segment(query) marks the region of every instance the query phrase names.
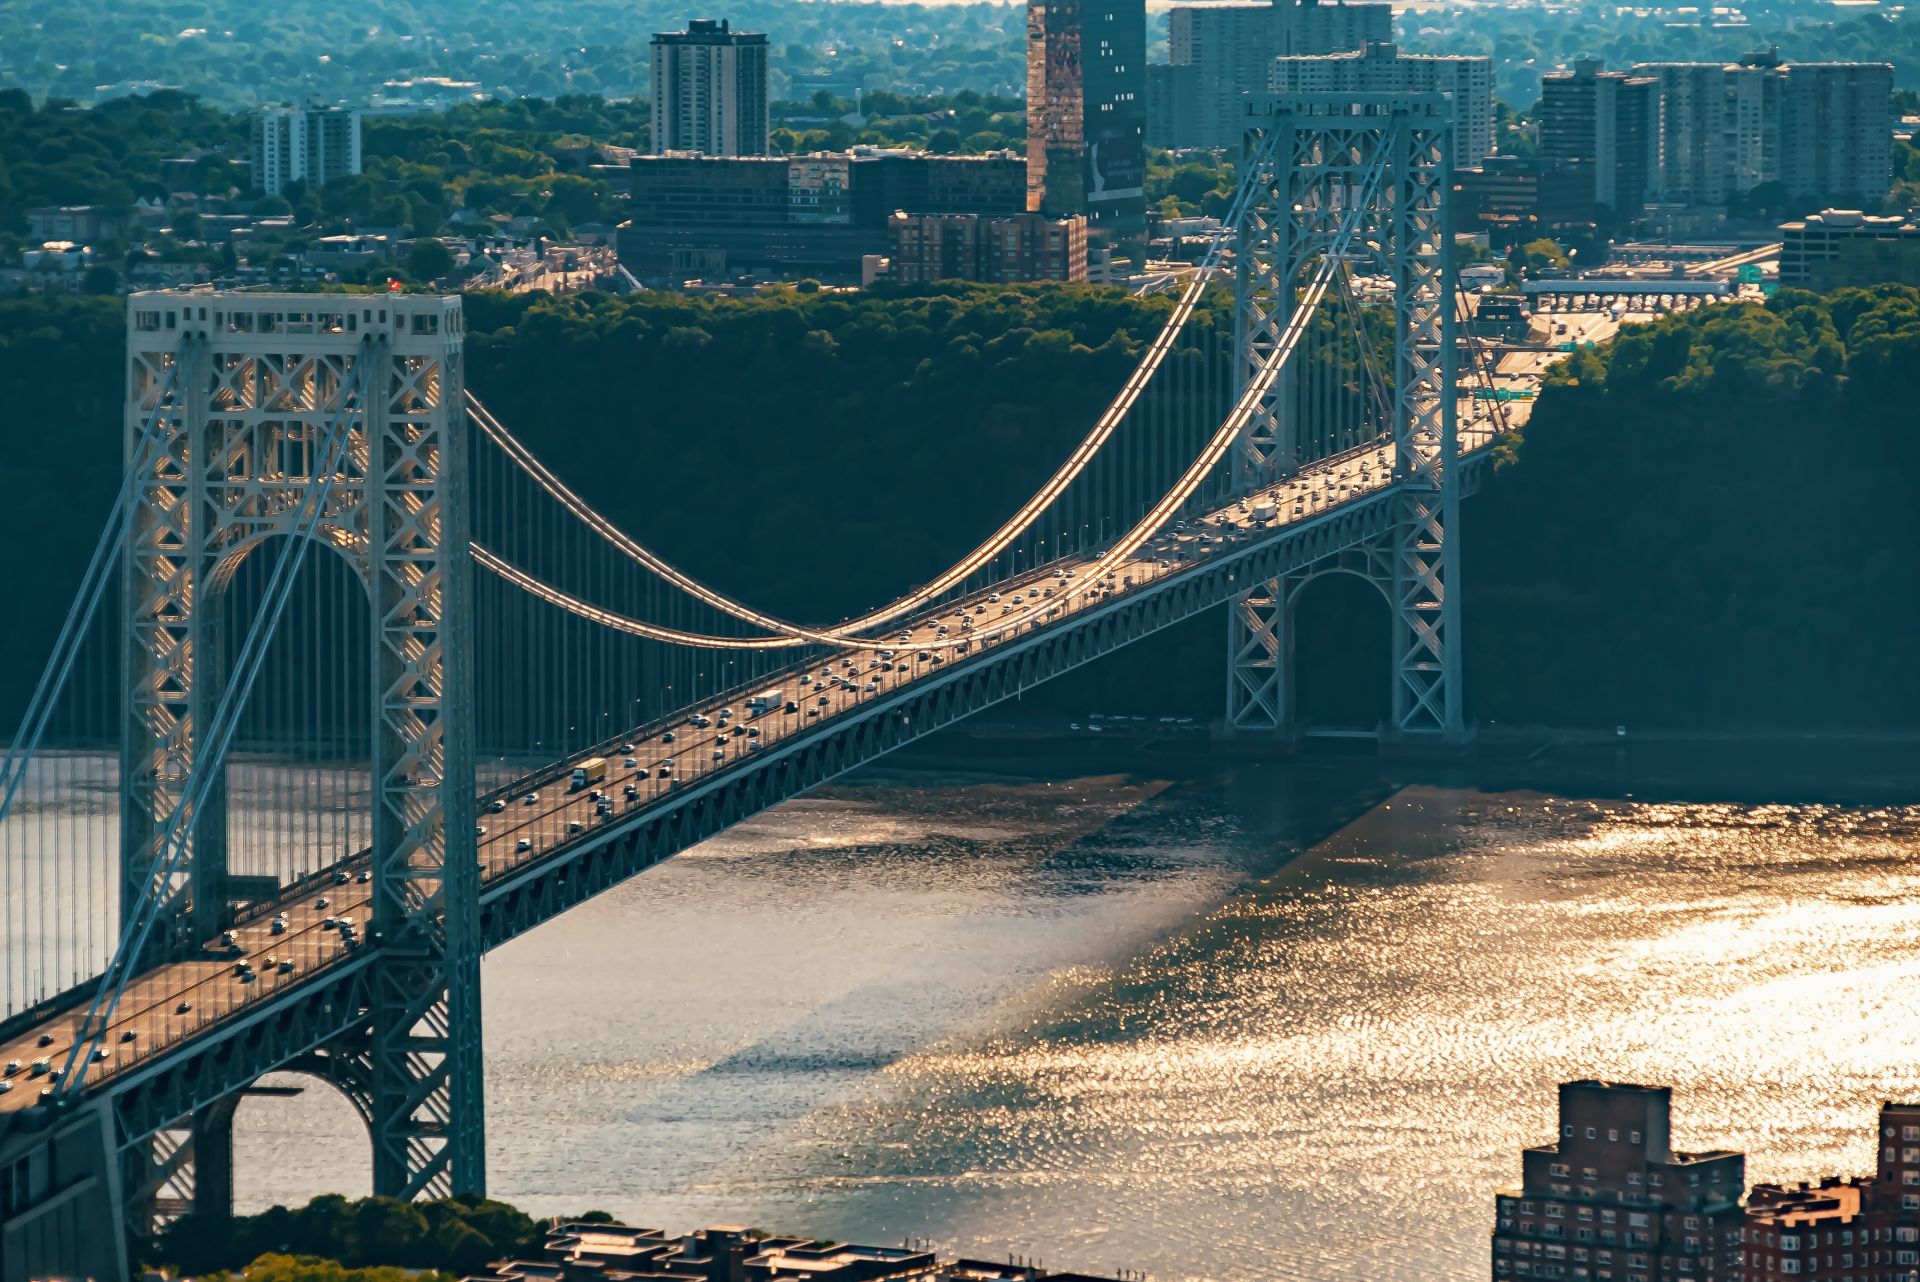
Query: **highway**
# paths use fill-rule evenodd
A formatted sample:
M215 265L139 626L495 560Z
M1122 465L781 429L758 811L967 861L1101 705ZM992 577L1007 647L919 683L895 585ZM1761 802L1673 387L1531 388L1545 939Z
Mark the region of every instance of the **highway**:
M1094 584L1082 576L1098 554L1062 559L912 619L880 639L832 653L763 680L763 687L782 691L782 703L756 717L742 701L710 704L639 731L607 750L607 778L591 789L569 790L565 773L586 754L542 770L531 779L481 799L476 853L484 886L605 825L831 720L870 700L1007 640L1204 562L1219 552L1373 494L1393 481L1393 448L1390 442L1349 451L1203 516L1177 523ZM253 1003L348 959L365 944L372 886L369 857L363 851L247 914L226 939L210 942L202 958L174 961L142 974L128 989L88 1072L89 1085L130 1070L148 1056ZM30 1107L48 1092L75 1041L81 1011L68 1011L0 1043L0 1114ZM1463 454L1490 446L1495 429L1483 406L1461 401L1458 445ZM1510 353L1501 363L1500 378L1532 382L1559 353ZM1567 339L1601 341L1617 324L1602 315L1568 319ZM1529 402L1509 402L1509 421L1524 418ZM1272 516L1256 521L1255 511L1270 505Z

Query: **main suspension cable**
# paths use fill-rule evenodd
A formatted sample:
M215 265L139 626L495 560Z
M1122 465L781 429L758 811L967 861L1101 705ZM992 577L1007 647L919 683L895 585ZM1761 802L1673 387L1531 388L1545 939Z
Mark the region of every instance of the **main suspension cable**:
M698 600L723 613L776 634L776 639L743 639L680 633L627 619L636 636L670 633L681 643L716 648L766 648L807 643L857 646L870 640L858 634L889 624L932 601L980 570L1015 543L1090 465L1129 414L1174 348L1218 268L1225 238L1217 238L1125 385L1066 460L1031 497L988 538L965 557L917 589L876 610L831 629L814 629L770 616L701 584L627 535L557 478L469 390L466 405L486 435L561 505L631 559ZM1224 225L1238 227L1277 143L1277 130L1263 134L1249 161ZM541 598L585 617L610 614L541 583ZM525 588L537 581L521 572L518 578L505 574L498 556L475 556L483 566Z
M1098 591L1107 572L1128 559L1172 518L1197 490L1239 436L1270 389L1282 365L1290 358L1306 325L1330 285L1338 278L1339 264L1378 188L1384 164L1377 159L1368 171L1360 198L1348 204L1300 304L1290 311L1286 329L1218 431L1175 486L1129 532L1105 552L1081 578L1079 593Z

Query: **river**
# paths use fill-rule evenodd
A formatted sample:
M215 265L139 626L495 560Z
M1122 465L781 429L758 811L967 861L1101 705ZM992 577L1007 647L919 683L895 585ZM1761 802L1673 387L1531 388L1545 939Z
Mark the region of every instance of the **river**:
M1870 1170L1872 1114L1882 1098L1919 1095L1920 808L1611 799L1420 785L1397 788L1367 767L1133 761L1130 773L1060 764L1047 779L922 770L880 771L782 807L638 878L489 957L485 971L491 1191L539 1214L599 1208L676 1231L716 1221L883 1243L926 1237L948 1252L1039 1257L1054 1268L1142 1270L1157 1281L1276 1278L1378 1282L1485 1278L1493 1189L1518 1177L1520 1148L1551 1136L1555 1082L1585 1075L1674 1084L1677 1144L1745 1149L1751 1180ZM345 1103L322 1089L242 1106L237 1180L242 1208L367 1187L365 1141Z

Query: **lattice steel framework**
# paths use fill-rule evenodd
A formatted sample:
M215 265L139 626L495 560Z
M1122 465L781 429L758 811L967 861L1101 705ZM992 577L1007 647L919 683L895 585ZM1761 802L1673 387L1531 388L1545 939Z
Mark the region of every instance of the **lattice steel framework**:
M170 366L184 360L184 394L142 472L126 560L127 691L123 759L123 916L145 891L169 816L192 772L226 768L197 749L228 676L215 640L224 589L248 554L272 538L296 536L300 511L323 497L312 538L353 565L368 593L372 622L372 937L382 944L360 1031L335 1051L366 1065L376 1191L404 1198L485 1189L472 699L470 593L464 457L461 314L458 298L156 293L130 298L129 439L156 402ZM227 1142L228 1127L203 1125L130 1138L129 1182L145 1215L228 1194L227 1154L194 1155L195 1146ZM227 919L224 799L216 786L191 821L190 852L169 884L164 951L211 939ZM344 428L348 446L330 479L326 443Z
M1448 202L1452 157L1452 121L1447 101L1439 95L1387 94L1364 97L1297 95L1249 104L1249 158L1263 154L1253 142L1274 131L1280 136L1258 178L1264 198L1251 202L1239 229L1237 328L1243 366L1250 378L1271 354L1296 304L1296 293L1369 174L1382 170L1384 180L1347 257L1364 257L1394 285L1392 370L1388 388L1396 492L1400 506L1387 557L1369 554L1367 575L1387 593L1392 608L1394 668L1391 735L1450 742L1466 738L1459 667L1457 546L1451 538L1460 497L1455 424L1454 287ZM1250 588L1230 610L1227 727L1235 731L1282 731L1292 729L1287 615L1293 597L1286 584L1272 581ZM1343 440L1342 431L1298 421L1299 408L1283 373L1233 454L1234 482L1243 491L1326 456L1323 443Z

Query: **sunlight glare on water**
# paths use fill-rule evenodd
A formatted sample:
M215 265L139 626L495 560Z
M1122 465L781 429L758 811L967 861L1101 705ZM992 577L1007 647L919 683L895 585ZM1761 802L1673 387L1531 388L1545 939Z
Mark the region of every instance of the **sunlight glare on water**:
M787 806L635 881L506 950L487 965L492 1191L533 1210L556 1213L594 1205L675 1231L718 1220L885 1243L913 1233L970 1253L1035 1255L1060 1268L1144 1270L1156 1280L1484 1278L1493 1189L1518 1178L1519 1148L1550 1137L1555 1082L1588 1075L1675 1085L1676 1144L1746 1149L1751 1180L1869 1170L1871 1116L1880 1099L1919 1095L1920 810L1577 801L1534 794L1402 790L1270 877L1288 845L1266 768L1246 766L1174 787L1104 778L1051 786L873 781ZM315 1184L363 1185L364 1142L341 1127L335 1103L307 1097L275 1119L243 1108L243 1171L273 1127L338 1160Z

